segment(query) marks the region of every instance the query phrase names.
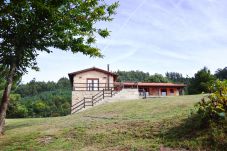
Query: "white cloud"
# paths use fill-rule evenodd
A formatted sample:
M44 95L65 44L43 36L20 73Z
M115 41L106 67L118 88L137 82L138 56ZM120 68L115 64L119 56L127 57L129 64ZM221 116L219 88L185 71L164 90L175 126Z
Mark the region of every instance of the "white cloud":
M174 71L181 72L185 75L192 75L204 66L208 66L213 72L218 68L227 66L227 60L225 56L227 56L227 15L227 0L221 0L148 0L120 0L120 7L114 21L110 23L100 24L96 24L107 28L112 31L110 37L106 39L98 38L97 45L105 55L105 59L96 59L87 57L80 54L74 55L70 53L63 53L58 50L53 52L56 54L42 54L38 59L41 71L35 74L32 72L24 78L25 82L34 77L41 80L46 80L57 79L71 71L79 70L88 67L94 66L106 68L106 64L111 63L112 70L134 70L136 69L154 73L164 73L167 71Z

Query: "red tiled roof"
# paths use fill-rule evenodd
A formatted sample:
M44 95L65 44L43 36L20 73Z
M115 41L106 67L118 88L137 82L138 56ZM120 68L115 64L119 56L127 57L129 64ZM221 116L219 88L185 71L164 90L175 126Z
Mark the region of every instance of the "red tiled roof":
M171 87L183 87L188 86L184 84L180 84L168 83L150 83L146 82L148 83L142 82L137 82L139 83L131 82L123 82L122 84L126 86L134 86L138 84L138 86L161 86L168 87L166 86Z

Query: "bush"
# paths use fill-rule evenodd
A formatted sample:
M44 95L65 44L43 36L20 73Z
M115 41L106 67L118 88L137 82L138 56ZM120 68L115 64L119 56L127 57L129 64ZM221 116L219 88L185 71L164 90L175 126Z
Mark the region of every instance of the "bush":
M10 97L10 101L9 106L7 110L7 118L16 118L14 117L20 118L27 117L28 115L28 110L25 105L21 104L21 96L18 94L11 94Z
M203 98L198 104L197 106L198 108L198 113L201 117L203 119L206 121L217 122L221 122L224 120L226 120L227 112L227 80L223 81L221 81L217 80L211 87L211 91L214 93L209 94L207 98Z
M198 109L197 111L199 119L197 122L199 121L200 125L201 128L206 129L207 135L208 135L207 140L213 150L222 150L227 147L227 80L223 81L215 81L211 88L212 92L211 94L201 100L196 106Z

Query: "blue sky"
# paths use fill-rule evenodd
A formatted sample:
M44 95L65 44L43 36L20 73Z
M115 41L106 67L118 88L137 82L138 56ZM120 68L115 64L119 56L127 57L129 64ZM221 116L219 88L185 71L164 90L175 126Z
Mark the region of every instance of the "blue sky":
M214 73L217 68L224 68L227 64L227 6L227 0L119 0L120 4L115 19L111 22L99 24L103 27L107 27L111 32L111 36L106 39L98 38L96 46L101 49L105 57L103 59L97 58L92 58L79 54L73 54L55 49L52 49L53 53L49 54L42 53L38 58L38 64L40 68L40 72L31 71L23 77L22 82L27 82L35 78L40 81L56 81L62 77L67 77L68 72L71 72L95 66L101 68L106 69L106 65L109 64L112 71L123 70L127 71L134 70L139 70L153 74L158 73L164 74L168 71L180 72L184 75L193 76L196 71L206 66Z

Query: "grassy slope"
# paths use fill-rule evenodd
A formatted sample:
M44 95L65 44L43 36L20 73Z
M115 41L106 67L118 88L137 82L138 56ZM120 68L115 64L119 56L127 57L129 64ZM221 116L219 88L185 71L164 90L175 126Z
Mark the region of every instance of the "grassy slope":
M65 150L125 150L158 150L162 144L174 148L183 148L196 150L202 147L203 136L196 134L196 137L190 138L191 131L186 130L183 125L184 121L188 116L193 105L201 99L202 95L197 95L193 96L185 96L177 97L159 98L143 100L119 102L101 105L86 111L71 116L51 118L33 119L8 119L6 122L6 133L0 140L0 150Z

